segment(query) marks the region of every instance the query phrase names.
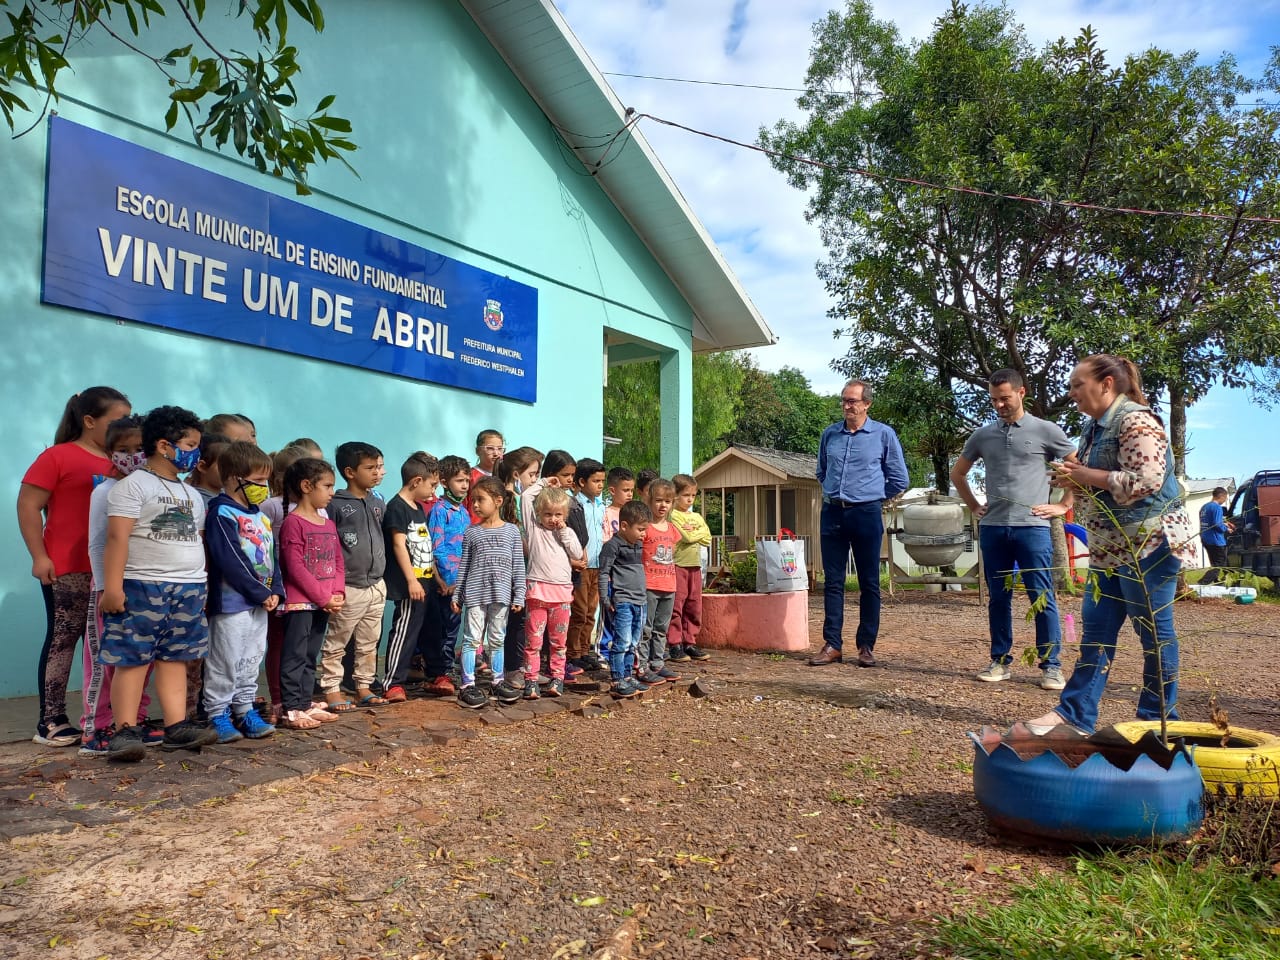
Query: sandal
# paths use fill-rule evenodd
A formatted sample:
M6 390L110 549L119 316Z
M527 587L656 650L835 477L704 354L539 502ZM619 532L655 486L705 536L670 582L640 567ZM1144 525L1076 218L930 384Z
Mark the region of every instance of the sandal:
M357 707L369 707L387 705L390 701L370 691L363 692L363 694L357 691Z
M289 710L279 719L279 724L288 729L304 730L317 728L321 725L320 721L309 716L307 712L296 710Z
M301 712L306 716L320 723L336 722L340 719L336 714L329 711L325 705L313 704L311 708Z
M327 699L327 702L323 705L323 709L333 713L340 714L354 711L357 709L355 704L351 701L339 695L335 694L339 699Z

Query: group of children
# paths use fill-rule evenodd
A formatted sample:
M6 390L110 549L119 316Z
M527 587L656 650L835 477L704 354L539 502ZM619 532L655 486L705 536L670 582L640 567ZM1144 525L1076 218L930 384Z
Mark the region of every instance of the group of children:
M270 456L258 447L250 419L227 413L202 421L189 410L163 405L143 417L83 418L112 465L89 498L88 540L91 577L85 638L85 715L83 736L61 716L42 719L36 742L66 745L81 740L81 754L140 760L149 744L177 750L272 735L277 726L309 730L358 708L405 701L415 665L424 695L453 696L466 708L563 695L566 681L585 671L608 672L614 697L629 697L679 676L670 664L709 657L696 645L701 613L702 548L710 544L710 530L693 508L697 483L685 474L669 480L551 451L545 455L529 446L506 452L501 432L486 429L477 437L475 466L462 457L413 452L400 467L400 488L386 500L376 491L385 474L382 452L370 444L350 441L337 447L332 467L314 442L303 438ZM376 676L386 602L392 605L382 677ZM147 680L152 679L164 722L148 721ZM260 671L265 667L270 700L258 699Z

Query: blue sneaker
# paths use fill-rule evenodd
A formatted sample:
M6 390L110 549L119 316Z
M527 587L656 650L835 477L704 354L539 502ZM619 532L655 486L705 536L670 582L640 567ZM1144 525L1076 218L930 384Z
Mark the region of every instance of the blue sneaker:
M244 738L243 734L237 729L232 720L229 707L220 713L210 718L210 724L217 735L217 743L224 744L235 742Z
M104 729L97 730L82 742L78 752L79 756L92 757L104 757L108 755L110 742L116 731L115 727L112 725Z
M164 741L164 726L162 721L147 718L139 724L139 731L145 747L159 747Z
M250 739L258 739L272 736L276 731L276 727L262 719L256 709L251 708L243 714L234 718L233 722L237 730Z

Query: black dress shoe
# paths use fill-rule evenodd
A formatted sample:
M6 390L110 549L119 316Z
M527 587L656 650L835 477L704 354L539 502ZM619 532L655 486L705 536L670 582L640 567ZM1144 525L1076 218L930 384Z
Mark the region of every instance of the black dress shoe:
M824 666L842 662L842 651L826 643L816 656L807 661L809 666Z

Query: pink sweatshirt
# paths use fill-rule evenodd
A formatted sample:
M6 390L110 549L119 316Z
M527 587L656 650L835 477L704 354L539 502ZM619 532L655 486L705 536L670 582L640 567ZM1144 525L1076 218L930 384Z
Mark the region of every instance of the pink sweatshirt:
M286 609L307 609L320 608L329 603L334 594L345 595L345 578L344 561L337 530L333 520L325 519L322 524L315 524L293 512L282 521L279 536L280 562L284 584Z
M572 584L572 570L569 559L580 559L583 555L582 547L575 533L567 526L558 530L550 530L535 522L529 525L525 531L526 559L526 580L561 585Z

